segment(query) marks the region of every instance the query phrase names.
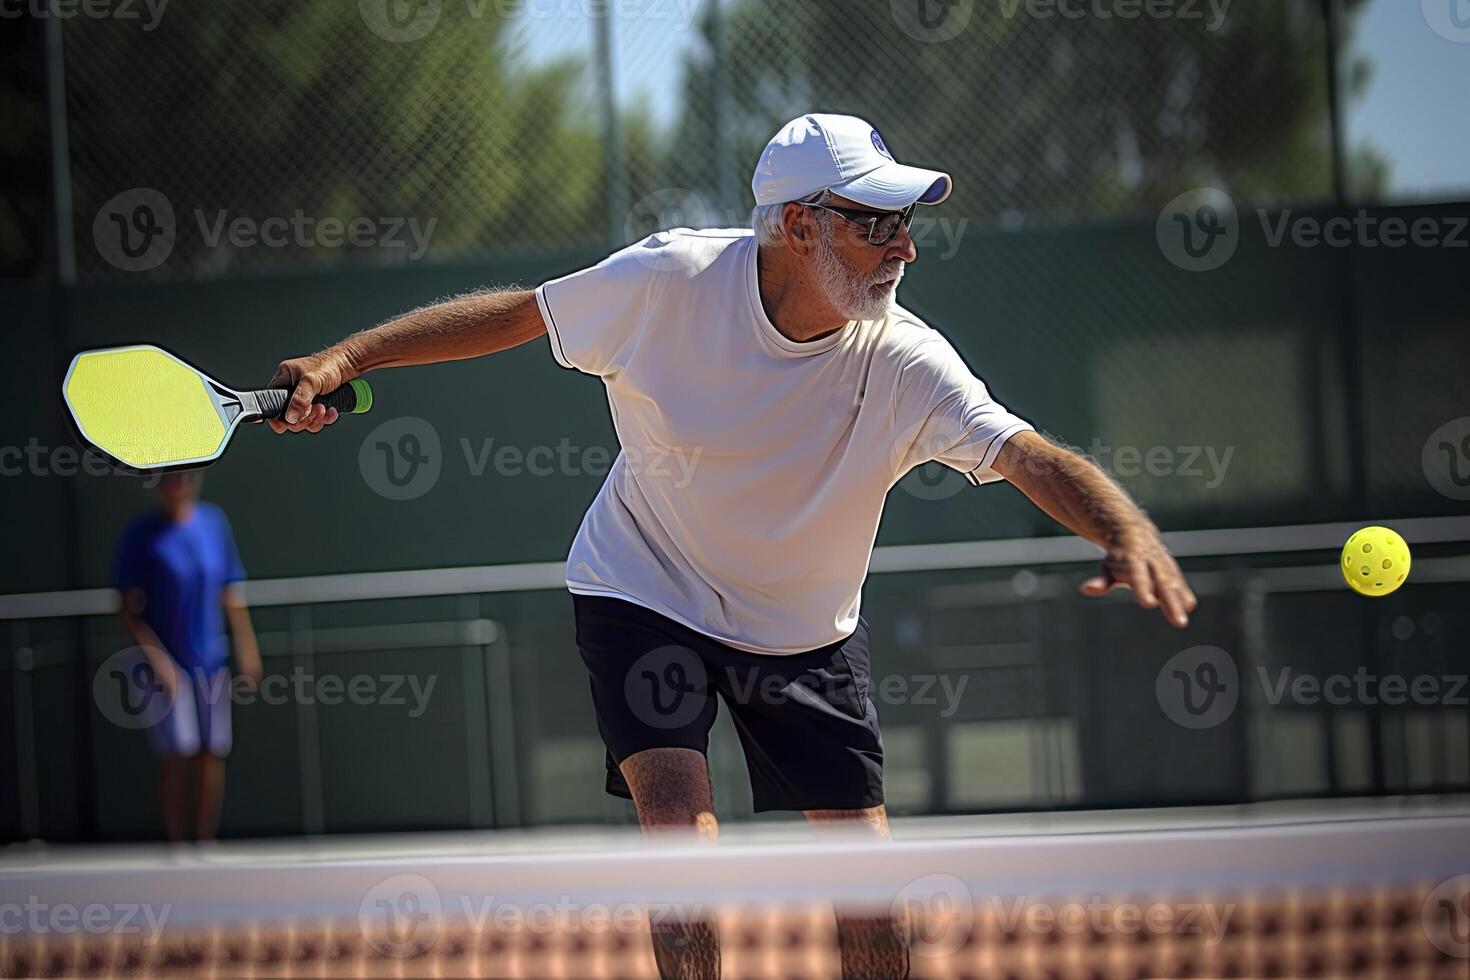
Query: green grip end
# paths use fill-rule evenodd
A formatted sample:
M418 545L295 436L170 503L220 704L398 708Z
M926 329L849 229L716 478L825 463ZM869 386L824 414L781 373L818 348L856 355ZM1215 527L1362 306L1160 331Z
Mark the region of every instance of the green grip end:
M373 396L371 388L367 382L360 379L355 379L349 382L355 394L356 402L351 414L363 414L368 412L373 404Z

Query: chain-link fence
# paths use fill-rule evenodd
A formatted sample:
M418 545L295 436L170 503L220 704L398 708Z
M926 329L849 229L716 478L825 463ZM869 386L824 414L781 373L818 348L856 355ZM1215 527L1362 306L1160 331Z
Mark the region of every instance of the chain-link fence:
M680 0L375 0L325 5L268 0L246 4L98 3L32 30L59 33L65 87L52 112L65 115L69 145L53 176L70 184L75 264L82 283L124 277L175 280L344 263L390 264L627 241L658 226L743 224L750 205L748 178L761 146L783 121L811 108L861 113L877 125L900 158L949 169L957 186L944 214L1004 228L1154 212L1184 189L1206 184L1226 189L1239 204L1330 201L1334 194L1334 134L1329 77L1365 79L1351 63L1332 67L1325 5L1315 0L1270 3L1221 0ZM49 216L32 197L9 210L42 239ZM35 261L13 236L0 237L11 270ZM1370 152L1346 169L1358 183L1382 177ZM1341 0L1338 10L1345 35L1362 0Z

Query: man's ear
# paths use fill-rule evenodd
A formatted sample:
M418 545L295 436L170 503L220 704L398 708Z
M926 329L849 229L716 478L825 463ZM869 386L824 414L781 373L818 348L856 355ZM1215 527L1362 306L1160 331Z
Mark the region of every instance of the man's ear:
M806 220L808 209L793 203L788 203L783 210L783 220L786 224L788 243L792 249L800 254L804 254L810 242L811 228Z

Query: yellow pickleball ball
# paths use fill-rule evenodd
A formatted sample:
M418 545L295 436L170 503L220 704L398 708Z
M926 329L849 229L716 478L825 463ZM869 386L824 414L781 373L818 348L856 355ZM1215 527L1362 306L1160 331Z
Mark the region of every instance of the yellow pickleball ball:
M1342 553L1341 571L1348 585L1363 596L1380 597L1392 593L1404 583L1410 570L1411 558L1408 546L1399 534L1387 527L1369 526L1356 531L1345 544Z

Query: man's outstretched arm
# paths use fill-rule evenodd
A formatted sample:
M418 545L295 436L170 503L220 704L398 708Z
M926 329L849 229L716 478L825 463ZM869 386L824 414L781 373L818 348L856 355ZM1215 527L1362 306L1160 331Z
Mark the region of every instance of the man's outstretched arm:
M282 362L267 386L294 390L284 419L268 422L275 432L316 432L335 420L337 412L311 402L317 394L328 392L369 371L380 368L425 364L470 358L502 351L526 343L547 332L532 290L503 290L472 293L413 311L374 328L353 335L319 353Z
M1085 581L1080 588L1084 594L1097 596L1119 587L1133 588L1139 605L1150 608L1161 606L1167 619L1178 628L1185 627L1197 601L1173 557L1168 552L1157 529L1138 506L1096 465L1072 452L1054 445L1034 432L1026 431L1013 435L999 453L992 467L1052 518L1105 550L1103 574Z

